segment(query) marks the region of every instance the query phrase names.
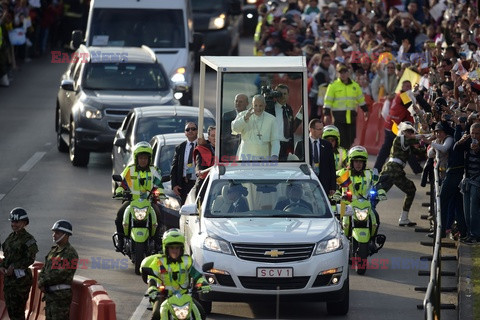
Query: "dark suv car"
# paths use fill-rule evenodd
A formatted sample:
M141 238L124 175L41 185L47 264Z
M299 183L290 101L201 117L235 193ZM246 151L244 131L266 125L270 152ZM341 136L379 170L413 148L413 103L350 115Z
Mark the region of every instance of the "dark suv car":
M179 104L174 97L174 89L163 67L157 60L153 51L147 47L87 47L82 45L73 56L72 62L62 77L60 88L57 96L55 129L57 133L57 147L60 152L69 152L71 163L75 166L87 166L90 152L111 152L115 133L130 110L134 107L154 105L166 105Z
M204 35L204 47L201 55L217 55L224 56L233 55L235 56L239 54L239 42L243 27L243 21L242 0L192 0L192 7L195 31Z

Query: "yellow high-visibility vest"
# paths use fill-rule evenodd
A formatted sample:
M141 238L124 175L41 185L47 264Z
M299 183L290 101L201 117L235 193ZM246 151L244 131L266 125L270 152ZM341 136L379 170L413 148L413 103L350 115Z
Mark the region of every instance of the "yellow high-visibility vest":
M345 84L338 78L328 86L325 96L324 101L324 107L332 110L333 111L346 111L346 123L348 124L352 123L351 118L351 111L356 109L357 107L365 104L365 101L363 93L359 85L355 81L351 80L348 84Z

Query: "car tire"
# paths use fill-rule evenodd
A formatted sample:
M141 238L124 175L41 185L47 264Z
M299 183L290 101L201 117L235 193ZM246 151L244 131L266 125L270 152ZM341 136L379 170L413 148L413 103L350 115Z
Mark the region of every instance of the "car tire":
M365 274L367 267L367 262L369 250L368 245L368 243L361 243L357 242L354 238L353 243L354 241L353 250L353 256L354 260L352 261L356 261L356 263L354 267L357 273L357 274L361 275Z
M69 148L67 144L63 139L61 134L62 134L61 114L60 108L57 108L56 120L56 124L57 142L57 148L59 152L63 153L67 153L69 150Z
M349 278L347 278L344 283L342 290L343 298L339 301L332 302L328 302L326 303L327 309L327 313L330 315L345 315L348 313L349 309Z
M74 121L71 121L70 125L69 140L69 150L70 160L73 166L82 167L84 167L88 165L89 159L89 152L85 150L78 147L77 142L75 131L75 125Z
M211 313L212 309L212 301L204 301L199 299L198 301L202 307L205 314L207 315Z

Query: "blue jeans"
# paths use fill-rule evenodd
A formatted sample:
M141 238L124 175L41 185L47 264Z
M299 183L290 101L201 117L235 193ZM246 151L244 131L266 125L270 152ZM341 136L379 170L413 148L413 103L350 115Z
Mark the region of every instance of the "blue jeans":
M472 184L469 184L469 189L464 194L464 210L466 223L468 232L470 236L475 238L480 239L480 187L476 186ZM480 178L475 179L476 183L480 183Z

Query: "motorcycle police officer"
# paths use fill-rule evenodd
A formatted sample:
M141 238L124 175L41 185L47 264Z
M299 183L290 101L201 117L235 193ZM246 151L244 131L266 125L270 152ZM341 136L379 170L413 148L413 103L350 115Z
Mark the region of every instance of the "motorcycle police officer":
M4 276L4 295L9 317L11 320L25 319L25 314L26 304L32 283L32 273L29 267L35 260L35 256L38 251L36 240L25 228L29 223L29 219L27 213L23 208L18 207L11 210L10 215L11 227L13 231L7 238L2 245L4 253L4 259L0 264L0 271Z
M345 192L347 190L351 192L353 198L359 198L368 199L370 190L377 183L378 177L371 170L366 167L368 159L368 153L365 147L361 146L353 146L348 152L348 167L337 171L337 180L344 190ZM370 250L376 252L376 248L375 241L380 223L379 215L375 208L372 205L370 215L372 229L371 232L372 233ZM377 190L378 200L386 200L386 193L383 189ZM342 192L338 191L334 194L334 199L338 199L341 198ZM377 239L377 241L384 242L384 239ZM348 180L348 182L342 181L343 180ZM349 223L348 219L344 220Z
M154 186L163 196L163 186L161 182L161 174L158 168L152 165L152 157L153 151L149 143L145 141L137 143L133 149L133 155L134 163L125 168L121 175L123 179L122 184L116 190L116 196L122 195L125 190L130 190L132 196L132 200L139 198L142 193L149 193ZM125 210L130 203L126 201L118 211L115 221L118 237L117 248L124 248L124 236L123 218ZM161 247L161 233L159 230L161 226L159 225L155 234L155 242L158 251ZM157 222L160 223L161 218L160 210L156 204L152 202L152 206L157 216Z
M201 293L208 293L211 289L203 275L194 268L192 258L184 253L185 238L179 229L173 228L165 232L162 240L163 254L158 254L147 257L142 261L142 268L145 267L151 268L156 276L148 276L148 292L151 304L153 302L153 310L152 319L168 319L167 310L163 305L164 301L172 294L176 292L183 294L187 292L190 283L190 279L193 278L194 284L201 286ZM200 319L200 313L198 306L198 301L194 300L197 310L193 310L195 314L194 319ZM167 292L167 296L162 295L158 290L158 285L163 285Z
M73 235L71 223L65 220L59 220L53 224L52 229L53 233L52 237L55 244L45 258L45 263L38 277L38 287L44 294L42 299L46 304L45 310L46 320L62 320L69 319L70 307L72 299L72 293L71 286L78 262L78 255L76 251L69 242L69 237Z

